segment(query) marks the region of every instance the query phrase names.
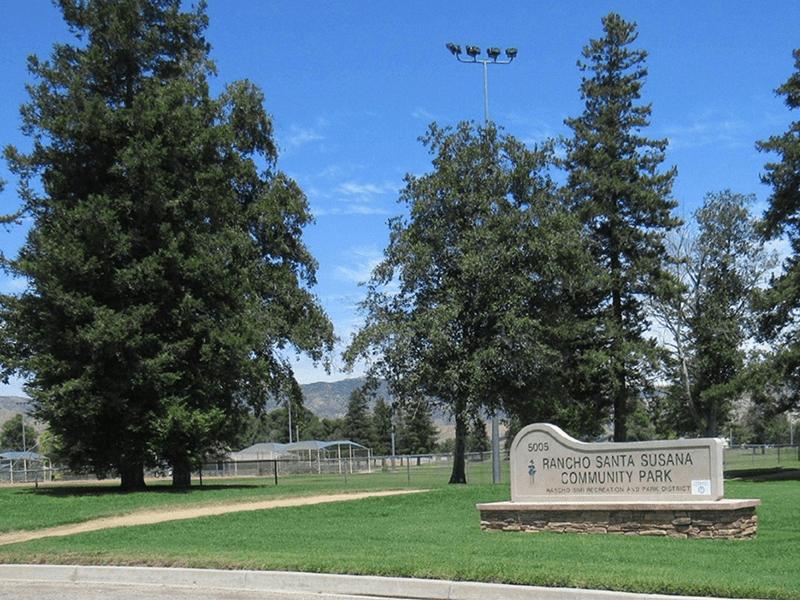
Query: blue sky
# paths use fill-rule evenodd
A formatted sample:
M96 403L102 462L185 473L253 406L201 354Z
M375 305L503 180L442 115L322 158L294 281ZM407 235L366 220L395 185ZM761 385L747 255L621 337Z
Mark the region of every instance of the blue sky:
M800 3L795 0L732 0L614 1L610 0L477 2L397 1L208 0L210 24L207 34L219 72L215 87L237 79L249 79L263 88L280 150L279 167L295 179L305 191L317 222L305 230L305 241L319 262L318 284L313 288L345 343L361 322L355 306L365 293L362 286L388 243L387 219L403 211L397 200L406 173L421 174L430 170L430 157L417 139L432 121L452 125L462 120L483 121L482 68L458 63L445 48L446 42L519 48L518 58L510 65L489 67L490 117L514 136L530 144L568 132L562 121L581 113L577 59L590 38L602 37L601 16L613 11L638 24L639 39L634 47L647 50L649 74L642 99L653 104L652 124L645 135L670 140L665 167L678 166L673 195L679 203L678 215L688 218L707 192L724 190L756 194L762 204L770 193L758 180L768 157L755 151L755 142L785 131L793 117L773 92L793 71L792 49L800 47ZM19 131L18 106L26 100L26 55L48 56L54 43L74 40L50 0L0 0L0 143L29 147ZM293 364L300 383L344 379L338 355L331 375L301 359ZM0 211L7 214L18 204L13 180L3 163L0 178L12 180L0 197ZM25 233L0 231L0 250L13 255ZM19 290L20 282L0 277L0 290ZM0 388L0 395L19 394L19 381Z

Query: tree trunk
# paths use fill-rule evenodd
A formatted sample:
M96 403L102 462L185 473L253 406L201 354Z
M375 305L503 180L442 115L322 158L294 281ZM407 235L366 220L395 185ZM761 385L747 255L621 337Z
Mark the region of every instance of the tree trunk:
M614 334L615 340L612 346L612 384L614 392L613 402L614 414L613 420L614 428L614 442L627 442L628 397L625 352L625 323L623 306L622 277L622 259L619 247L618 233L615 227L611 232L610 247L610 262L613 288L612 289L612 307L616 330ZM616 201L614 209L617 214L619 210Z
M627 390L625 386L625 374L621 372L620 377L623 380L619 382L622 387L616 391L614 399L614 442L626 442L628 436L627 429L628 405Z
M121 481L121 489L130 490L144 489L146 486L144 479L144 467L141 463L137 465L128 465L120 469Z
M187 463L183 463L181 464L173 464L172 469L172 487L191 487L191 469Z
M715 409L714 403L710 401L710 405L707 410L706 425L706 437L716 437L718 434L717 429Z
M455 430L455 448L453 466L451 477L449 481L450 484L466 484L465 461L465 452L467 433L467 420L463 410L459 406L455 412L455 419L456 423Z

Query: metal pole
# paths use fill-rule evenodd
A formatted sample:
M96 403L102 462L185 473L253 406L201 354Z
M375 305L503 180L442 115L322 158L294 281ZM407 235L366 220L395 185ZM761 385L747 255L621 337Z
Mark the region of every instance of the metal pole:
M505 54L506 58L498 60L500 53L499 48L491 48L486 51L489 58L477 58L482 50L474 46L467 46L467 55L471 58L467 59L462 58L462 46L448 42L445 46L459 62L470 63L483 63L485 126L488 130L489 122L488 67L489 64L510 64L517 55L517 49L513 47L506 49ZM496 412L492 416L492 451L493 473L493 484L501 484L501 472L499 442L499 417Z
M484 98L485 120L485 125L488 129L489 121L489 108L488 85L488 61L484 59L485 60L480 61L483 63L484 87Z
M292 426L291 403L291 397L289 397L288 404L287 403L288 411L288 428L289 440L288 440L291 445L292 441Z
M497 484L501 483L501 465L499 443L499 419L496 412L492 417L492 453L493 475L493 483Z
M496 411L492 416L492 462L493 484L498 484L502 483L499 444L499 419ZM488 61L483 59L484 90L485 127L488 129L489 125L489 107L488 84Z
M390 415L391 435L391 469L392 473L396 473L396 459L395 436L394 413L394 404L392 404Z

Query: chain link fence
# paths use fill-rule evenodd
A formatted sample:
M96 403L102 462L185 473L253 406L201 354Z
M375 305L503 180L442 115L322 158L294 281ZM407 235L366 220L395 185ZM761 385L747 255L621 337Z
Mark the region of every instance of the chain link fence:
M285 458L241 461L222 461L205 465L203 469L203 477L261 477L278 479L288 476L307 475L340 477L345 479L349 476L379 473L388 476L396 476L397 481L405 478L409 484L415 479L448 478L453 467L453 454L422 454L418 455L323 458L319 456L306 458ZM491 452L466 454L465 469L468 478L484 479L487 464L491 466ZM491 472L489 472L489 482L491 482Z
M263 478L278 483L281 479L300 476L340 479L344 483L351 482L366 475L379 475L393 485L426 486L448 481L453 468L453 454L424 454L407 456L376 456L328 458L285 458L248 461L221 461L205 465L200 475L204 478ZM784 446L761 445L732 447L724 449L723 468L726 473L752 469L800 468L800 445ZM43 483L54 481L97 480L87 475L74 475L62 469L50 468L48 464L28 461L0 464L0 484ZM467 482L475 484L492 484L493 480L491 451L466 454L465 471ZM502 482L508 483L508 453L501 456L503 469ZM172 475L167 471L146 473L151 478L168 478Z
M740 470L756 469L800 467L800 445L746 445L726 448L724 454L724 468L725 472Z

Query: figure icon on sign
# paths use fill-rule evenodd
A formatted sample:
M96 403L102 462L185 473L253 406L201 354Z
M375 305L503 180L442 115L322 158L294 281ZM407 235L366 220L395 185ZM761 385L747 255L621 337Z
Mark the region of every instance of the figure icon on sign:
M535 464L533 458L530 462L528 469L528 472L530 476L532 486L535 482L535 477L536 469Z

